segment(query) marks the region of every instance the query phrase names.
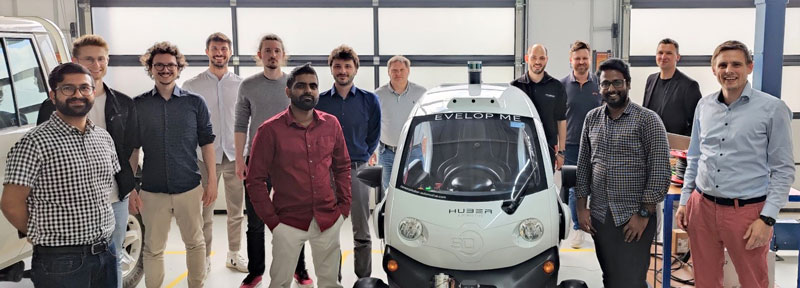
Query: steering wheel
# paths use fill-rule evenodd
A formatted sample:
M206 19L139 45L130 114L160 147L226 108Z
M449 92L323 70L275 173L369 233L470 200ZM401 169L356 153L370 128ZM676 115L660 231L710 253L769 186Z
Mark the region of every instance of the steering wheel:
M448 172L445 176L442 184L447 189L458 191L489 191L498 183L502 181L502 179L496 171L487 166L479 164L470 164L456 167Z

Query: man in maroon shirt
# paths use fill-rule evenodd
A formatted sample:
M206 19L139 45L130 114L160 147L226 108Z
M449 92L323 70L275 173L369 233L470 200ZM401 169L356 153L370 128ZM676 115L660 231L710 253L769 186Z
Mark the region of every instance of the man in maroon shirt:
M291 100L289 108L263 123L258 129L253 141L246 179L247 191L257 214L272 232L272 264L269 271L271 281L269 287L290 287L299 252L305 241L310 243L319 287L342 287L338 279L340 255L339 231L345 217L349 215L351 202L350 161L341 126L335 116L314 109L319 99L317 74L309 64L294 68L287 81L286 93ZM266 182L269 177L273 181L273 194L271 200ZM335 182L335 189L330 185Z

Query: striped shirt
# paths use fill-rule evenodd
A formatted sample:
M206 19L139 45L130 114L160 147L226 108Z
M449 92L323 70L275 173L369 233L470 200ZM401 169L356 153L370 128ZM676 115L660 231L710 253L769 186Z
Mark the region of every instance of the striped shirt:
M638 211L643 204L654 204L663 201L668 188L670 175L669 150L665 128L657 114L630 101L619 119L612 119L608 116L606 105L591 110L587 115L584 123L577 166L577 183L575 189L577 196L582 198L592 196L590 205L591 216L605 224L605 216L609 208L616 227L625 224L634 213Z
M63 121L54 112L49 120L32 129L11 148L7 158L4 184L12 184L30 187L31 191L27 199L28 221L28 237L34 245L55 246L88 245L100 240L108 240L114 228L114 215L108 197L112 190L113 175L121 169L111 136L105 130L97 128L89 119L84 133Z

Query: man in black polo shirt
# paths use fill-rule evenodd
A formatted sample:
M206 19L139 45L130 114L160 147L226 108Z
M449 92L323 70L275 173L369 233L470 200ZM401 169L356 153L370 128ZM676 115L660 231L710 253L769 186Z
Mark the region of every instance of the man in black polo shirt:
M563 155L565 147L566 133L566 92L561 82L548 74L545 70L548 59L546 48L540 44L535 44L530 47L526 56L528 64L528 71L519 78L511 82L512 85L524 91L532 101L537 110L542 121L546 139L549 147L548 151L550 155L551 161L555 166L555 170L559 170L564 163L564 159Z

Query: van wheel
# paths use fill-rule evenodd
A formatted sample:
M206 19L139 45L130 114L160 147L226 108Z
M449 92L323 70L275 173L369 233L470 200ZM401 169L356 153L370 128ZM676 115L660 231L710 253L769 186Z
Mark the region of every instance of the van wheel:
M144 242L143 238L145 229L140 215L129 215L127 229L123 243L123 248L120 256L121 258L120 268L122 272L123 284L123 288L131 288L136 287L141 280L144 274L143 263L142 259Z

